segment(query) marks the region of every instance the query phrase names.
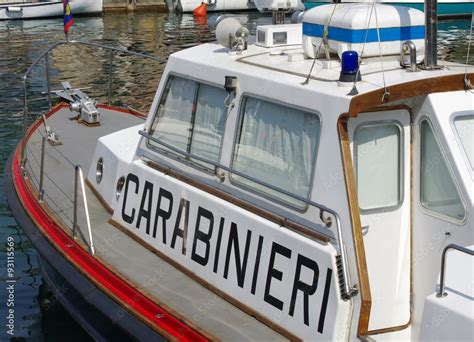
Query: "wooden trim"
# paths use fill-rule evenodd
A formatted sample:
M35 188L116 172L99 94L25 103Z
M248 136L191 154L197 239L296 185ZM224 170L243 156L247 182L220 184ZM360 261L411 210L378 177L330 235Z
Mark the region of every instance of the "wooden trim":
M137 110L135 110L131 108L126 109L124 108L113 106L104 104L100 104L99 103L98 108L103 109L114 111L131 115L135 116L144 120L148 119L147 118L147 114L144 113Z
M410 121L410 195L409 197L411 210L410 211L411 215L410 216L410 315L409 319L407 323L399 326L390 327L379 329L371 330L367 331L366 335L375 335L385 333L393 332L403 330L410 326L412 321L412 305L411 300L413 292L413 274L412 259L413 233L412 235L413 227L413 204L413 190L412 192L413 184L413 162L412 133L413 113L411 107L402 104L400 105L394 105L374 107L374 108L364 111L363 113L379 112L386 111L401 110L405 110L409 113Z
M358 328L357 333L358 336L367 336L372 301L366 261L365 249L363 240L359 210L354 172L350 147L350 142L348 132L348 122L349 116L343 113L338 120L338 128L344 176L353 234L355 254L359 281L359 287L361 298L361 303Z
M387 103L413 97L425 95L432 93L452 91L463 90L465 89L464 80L464 74L454 74L456 75L441 76L419 80L393 85L386 88L390 93ZM379 106L383 105L382 99L384 92L384 87L376 90L353 97L350 103L349 112L348 111L350 117L357 117L358 113L365 112ZM468 73L467 77L474 85L474 73Z
M404 325L386 328L381 329L371 330L367 332L367 335L375 335L392 332L403 330L410 326L411 322L411 316L409 320L405 325L404 323Z
M204 191L220 198L230 203L240 207L264 218L296 232L323 243L329 243L330 238L311 229L289 220L285 217L273 213L253 205L245 201L239 199L223 191L217 189L195 179L174 170L169 167L166 167L156 162L146 160L145 163L152 168L158 171L177 179L203 191Z
M87 178L86 178L85 182L86 184L97 198L104 208L109 214L113 215L114 211L113 208L110 207L102 196L99 192Z
M164 253L145 241L115 220L111 219L110 218L109 223L125 234L144 247L149 250L168 263L195 281L230 303L269 327L270 328L292 341L302 341L297 336L263 316L245 304L237 300L216 287L205 280L198 275L186 268L176 261Z
M358 270L361 298L361 306L358 330L358 336L374 335L402 330L410 326L412 319L412 313L410 310L410 317L408 323L398 326L372 330L368 330L372 300L371 299L370 286L366 261L365 250L361 228L360 213L356 188L355 184L355 175L350 147L350 141L348 131L348 121L351 117L356 118L360 113L358 112L353 117L347 113L341 115L338 121L338 125L341 147L341 151L343 158L343 165L347 191L349 200L349 205L353 231L355 249L356 253L356 261ZM410 121L411 125L413 121L413 114L411 108L406 105L385 105L365 109L362 113L367 113L398 110L402 109L409 111ZM413 184L412 180L413 168L412 137L410 136L410 204L412 207L413 199L412 190ZM410 223L410 244L411 248L410 253L410 265L412 263L413 218L411 214ZM413 294L413 269L411 266L410 279L410 294ZM410 129L410 135L412 134L412 129ZM410 303L410 308L412 307L412 303Z

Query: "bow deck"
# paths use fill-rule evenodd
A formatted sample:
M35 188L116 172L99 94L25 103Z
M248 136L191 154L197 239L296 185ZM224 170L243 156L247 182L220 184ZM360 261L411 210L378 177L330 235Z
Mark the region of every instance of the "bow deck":
M131 299L137 298L138 306L150 300L149 307L157 306L162 310L157 313L158 322L147 321L161 330L160 319L168 319L174 324L167 333L171 336L185 329L195 338L238 340L284 340L284 337L244 312L193 280L192 275L185 274L141 244L110 223L111 212L87 185L86 192L91 220L96 262L118 277L124 283L120 285L136 291ZM89 169L97 139L117 130L138 125L142 126L144 118L101 106L102 124L97 127L88 127L70 119L73 115L65 105L59 105L48 116L47 123L61 137L62 145L54 147L47 143L45 148L44 171L44 185L45 193L43 207L57 227L62 230L61 234L72 239L74 182L74 167L77 163L85 170ZM29 177L25 182L30 189L39 188L41 143L44 132L43 124L37 123L30 131L26 146L28 160L26 167ZM87 235L83 203L79 200L78 215L78 224L81 232L76 240L82 250L82 257L89 247L81 241L80 234ZM108 284L102 279L97 279L91 271L76 264L82 273L98 285L102 286L104 291L113 293L118 284ZM130 303L122 303L134 314L140 316L147 322L146 315ZM63 257L73 259L74 255L65 252ZM45 231L46 238L53 238Z

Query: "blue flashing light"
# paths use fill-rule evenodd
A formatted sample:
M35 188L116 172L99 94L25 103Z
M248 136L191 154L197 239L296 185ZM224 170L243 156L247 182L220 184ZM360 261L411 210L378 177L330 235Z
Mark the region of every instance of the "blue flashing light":
M350 51L350 50L342 53L341 61L342 67L341 73L347 75L356 74L358 70L359 65L358 64L358 53L355 51Z

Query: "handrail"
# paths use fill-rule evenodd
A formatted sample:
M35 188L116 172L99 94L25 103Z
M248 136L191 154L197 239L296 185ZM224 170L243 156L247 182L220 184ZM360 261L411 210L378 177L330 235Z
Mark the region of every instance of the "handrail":
M74 239L77 235L77 231L78 225L77 226L78 191L79 183L81 187L85 213L87 226L88 230L89 240L89 247L91 255L94 255L95 253L92 236L91 226L87 200L85 190L83 173L81 167L77 164L75 168L74 195L73 206L73 221L72 232ZM45 155L45 143L47 139L45 136L42 137L41 146L40 173L38 195L38 200L40 203L44 202L45 191L44 186L44 177Z
M41 155L40 164L40 172L39 189L38 191L39 193L38 201L43 203L44 199L44 192L45 194L44 187L44 169L45 151L45 147L46 137L43 136L42 139Z
M66 44L92 47L110 50L109 61L108 99L110 103L112 84L111 80L112 74L112 56L113 52L125 54L138 57L150 59L159 62L165 62L162 58L148 54L131 51L124 49L96 43L74 40L62 41L57 42L48 48L35 59L24 74L22 78L23 90L23 137L25 139L28 126L28 122L27 118L28 112L27 84L28 78L32 72L32 71L40 62L44 57L45 59L46 77L48 101L51 107L51 99L50 76L49 69L50 65L49 60L49 53L58 47ZM23 138L21 152L21 162L23 168L26 161L26 142Z
M329 228L333 222L332 217L325 217L324 214L327 213L333 217L336 224L336 238L338 246L338 251L341 261L342 275L343 279L340 278L342 297L345 300L349 299L357 293L356 287L351 287L342 232L339 215L333 210L315 202L291 193L285 190L266 183L225 166L195 155L180 150L158 140L144 132L140 131L139 133L147 138L188 157L213 165L216 169L220 169L232 173L266 187L319 209L321 221ZM22 165L25 165L27 159L26 152L26 140L28 107L27 88L27 84L28 78L35 66L45 57L46 77L48 93L48 101L51 97L48 56L51 51L60 46L69 44L96 47L105 49L110 51L109 60L108 100L110 103L112 85L111 81L112 73L112 62L113 52L117 52L162 62L162 59L154 56L96 43L79 41L71 40L73 41L61 41L56 43L47 49L39 56L34 61L23 76L23 90L24 94L23 98L24 102L23 107L23 139L21 155L22 157ZM76 235L77 219L77 198L78 184L81 185L82 191L89 237L89 245L92 255L94 255L94 249L90 224L90 220L82 170L79 166L75 166L74 212L73 235Z
M356 288L350 285L350 280L348 272L347 260L341 225L339 216L337 212L321 204L312 201L308 199L292 193L284 189L277 187L248 175L234 169L207 159L179 149L156 138L144 131L140 130L138 133L142 136L188 158L194 159L214 166L216 175L218 175L218 169L220 169L251 181L304 203L317 208L320 212L319 216L322 222L329 228L330 228L333 222L331 217L324 217L324 212L334 217L336 228L336 239L338 246L338 251L341 261L342 271L343 273L342 296L344 300L349 299L357 293Z
M51 52L58 47L66 44L92 47L99 48L110 51L109 56L108 102L110 104L111 100L112 84L112 60L114 52L149 59L163 63L163 59L155 56L97 43L71 40L72 41L60 41L50 46L37 57L29 67L22 77L23 93L23 138L21 144L21 166L24 177L27 177L26 166L27 162L26 149L26 138L28 126L29 104L27 90L29 77L35 67L44 59L46 85L47 87L47 97L50 110L52 105L51 97L52 93L50 79L50 61L49 57ZM90 218L85 190L83 173L81 167L77 165L75 169L74 199L73 236L76 237L77 231L78 187L81 187L89 238L89 250L93 256L95 252L92 237ZM38 201L43 203L45 194L44 183L45 144L47 137L42 137L39 189L39 194Z
M163 59L155 56L97 43L71 40L73 41L60 41L49 47L38 56L29 67L22 77L23 93L23 138L21 144L21 166L24 177L28 176L26 169L27 160L26 151L27 143L26 138L28 127L29 104L27 90L29 77L35 67L44 59L46 85L47 87L47 97L50 110L52 105L51 97L52 93L50 79L50 61L49 57L51 52L58 47L66 44L92 47L99 48L110 51L109 56L108 103L110 104L111 100L112 84L112 60L114 52L149 59L163 63ZM73 236L76 237L77 231L78 188L81 187L89 238L89 248L92 255L95 253L92 235L89 211L85 190L83 173L81 167L77 165L75 169L74 199ZM47 138L43 136L42 140L40 170L39 191L38 201L43 203L45 194L44 183L45 144Z
M444 291L445 287L445 279L446 263L446 259L447 251L451 249L453 249L469 255L474 256L474 250L471 250L467 248L454 244L449 244L449 245L445 247L442 253L441 264L440 286L436 296L440 298L448 296L446 295L448 294Z
M74 196L74 206L73 229L73 237L76 237L77 233L76 232L76 228L78 227L77 222L77 210L78 202L77 198L78 190L78 186L80 183L85 213L88 232L89 240L89 247L91 255L95 255L95 252L92 235L88 206L85 189L84 180L82 169L80 165L76 165L75 168Z

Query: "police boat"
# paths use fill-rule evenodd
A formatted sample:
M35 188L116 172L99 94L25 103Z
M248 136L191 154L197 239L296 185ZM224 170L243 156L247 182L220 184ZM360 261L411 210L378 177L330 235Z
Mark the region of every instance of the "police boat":
M293 340L473 340L474 160L474 66L437 61L436 27L436 1L428 0L426 14L415 9L378 4L328 4L295 16L293 24L284 24L284 13L275 11L276 24L259 26L254 37L232 17L219 17L214 22L217 42L204 44L171 54L149 112L144 115L133 109L98 103L90 95L91 91L63 83L61 90L48 91L49 99L55 94L63 100L31 122L28 95L25 91L24 136L12 154L5 175L6 194L14 215L40 254L42 274L66 309L97 339L115 339L118 335L146 341L163 339L196 341ZM105 48L95 43L71 41L56 44L34 63L48 63L54 49L66 44L91 48ZM132 52L109 47L110 56ZM278 8L270 0L262 8ZM31 68L24 77L26 90Z

